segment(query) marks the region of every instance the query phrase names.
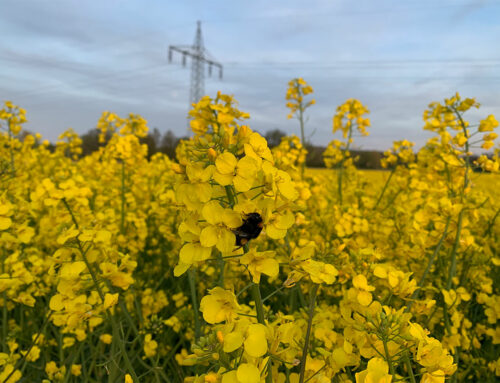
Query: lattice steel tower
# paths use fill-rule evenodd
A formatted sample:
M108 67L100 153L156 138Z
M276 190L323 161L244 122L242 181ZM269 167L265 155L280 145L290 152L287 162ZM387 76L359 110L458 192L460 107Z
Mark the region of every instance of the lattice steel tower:
M173 54L175 52L182 54L182 65L186 66L187 57L191 57L191 79L189 101L189 109L191 109L191 105L198 102L204 95L205 68L205 64L208 64L208 75L211 76L213 67L219 68L219 78L221 78L222 80L223 70L222 64L214 60L204 46L203 43L201 28L201 22L198 20L196 34L193 46L174 45L170 45L168 54L169 62L172 62Z

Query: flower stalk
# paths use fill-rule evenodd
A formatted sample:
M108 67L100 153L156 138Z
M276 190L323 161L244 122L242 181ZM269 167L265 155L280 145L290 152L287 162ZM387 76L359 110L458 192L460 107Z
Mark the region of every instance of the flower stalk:
M304 383L305 372L308 352L313 319L317 292L319 287L319 284L313 284L309 296L309 301L308 318L306 334L301 358L300 365L299 383Z

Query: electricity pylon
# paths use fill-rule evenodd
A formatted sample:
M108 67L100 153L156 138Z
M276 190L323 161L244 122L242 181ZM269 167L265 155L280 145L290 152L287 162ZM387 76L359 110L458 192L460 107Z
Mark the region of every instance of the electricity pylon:
M182 65L186 66L187 57L191 57L191 77L189 105L189 109L191 109L192 104L198 102L204 95L205 67L206 63L208 66L208 75L211 76L213 67L219 68L219 78L222 79L223 71L223 65L213 59L209 53L205 48L203 44L201 28L201 22L198 20L196 34L193 46L174 45L170 45L168 54L169 62L172 62L173 54L175 52L182 54Z

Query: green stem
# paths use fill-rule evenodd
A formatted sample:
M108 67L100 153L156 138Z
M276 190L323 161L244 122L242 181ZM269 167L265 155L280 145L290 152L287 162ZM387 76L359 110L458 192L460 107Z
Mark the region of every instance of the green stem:
M3 303L2 314L2 350L7 353L8 349L7 341L8 325L8 321L7 298L6 291L2 292ZM7 253L3 252L2 263L2 273L5 273L5 264L6 254Z
M233 194L233 190L231 189L231 185L226 185L225 188L226 193L229 203L230 207L233 208L235 204L235 199Z
M464 176L464 183L461 196L462 200L463 200L465 193L465 191L469 183L469 172L470 168L469 143L469 138L470 138L467 131L467 127L461 115L457 109L456 108L452 108L459 120L462 128L463 133L466 139L467 139L465 143L465 150L466 170Z
M302 103L301 103L299 107L299 120L301 132L301 141L304 148L306 144L305 140L305 136L304 129L305 131L304 116L304 111ZM305 161L303 162L301 166L301 176L303 179L305 168ZM299 92L300 94L300 90L299 88Z
M339 203L341 207L343 202L342 187L343 169L344 158L341 162L341 163L339 166L337 178L338 178L338 191Z
M386 340L385 335L382 340L383 342L384 349L385 355L386 360L388 364L390 373L394 378L395 376L395 372L391 357L389 351L387 343L387 338Z
M416 383L415 377L413 371L410 360L408 351L406 351L405 354L405 362L407 367L410 380L411 383Z
M395 172L396 168L393 168L388 178L385 183L385 184L379 196L373 209L375 210L378 206L382 199L391 180L392 177Z
M124 235L125 229L125 178L125 163L126 162L122 161L121 174L121 214L120 229L120 233Z
M339 166L338 179L338 187L339 203L341 207L343 203L343 178L344 164L347 157L347 154L349 150L352 136L352 129L353 131L352 125L349 129L349 131L347 143L345 150L343 152L343 156L341 162Z
M124 360L126 367L133 378L134 382L139 382L138 377L129 358L128 354L125 348L125 340L120 335L118 329L118 324L116 321L115 315L109 310L111 309L106 309L107 317L111 320L113 333L113 343L117 342L119 348ZM82 252L82 247L80 241L78 241L80 252L94 283L94 284L103 303L104 301L104 295L101 288L98 283L97 278L93 269L87 259L85 252Z
M289 294L289 308L290 312L294 312L295 310L296 302L297 298L297 294L295 292L294 288L296 287L292 288Z
M491 234L491 230L496 220L500 213L500 209L498 209L495 214L491 221L490 221L486 230L484 234L484 237L489 236Z
M62 332L58 332L57 336L58 340L57 338L59 351L58 349L59 356L59 360L62 365L64 362L64 351L62 346L63 338Z
M220 253L217 259L218 260L219 268L219 277L218 286L223 287L224 283L224 282L225 260L221 253ZM235 195L235 191L232 187L231 185L226 185L225 188L227 198L231 209L233 208L236 203Z
M252 294L252 297L255 303L256 310L258 322L262 324L266 325L263 305L260 291L259 284L253 283L251 290Z
M64 204L69 213L76 228L77 229L79 229L79 225L74 214L67 201L65 198L62 198L62 201Z
M188 275L191 297L194 314L195 334L195 338L196 342L199 339L201 330L200 329L200 323L197 297L196 288L196 271L191 267L188 271Z
M225 265L225 261L223 255L222 257L222 253L219 253L219 255L217 259L217 261L219 268L219 275L218 286L219 286L223 288L224 286L224 281Z
M455 240L453 246L451 256L451 261L448 276L446 288L448 290L450 290L452 286L452 280L456 273L457 258L457 254L462 226L464 210L461 210L458 217L457 227Z
M253 283L253 282L247 285L239 291L236 295L236 297L239 297L243 292L252 287Z
M452 249L451 260L448 277L447 284L447 290L450 290L452 285L452 280L456 273L457 254L462 226L464 210L462 209L459 214L458 218L456 236L454 244ZM461 201L463 202L465 195L466 188L468 187L469 181L470 160L469 151L469 144L468 140L469 138L466 125L457 109L452 107L452 109L455 113L459 120L465 137L467 140L465 143L465 148L466 152L465 155L466 165L464 177L464 182L461 194Z
M448 232L449 224L451 220L451 217L448 217L446 223L444 231L433 253L430 257L426 268L418 284L418 288L414 292L411 297L411 299L405 311L409 312L413 303L419 296L421 288L424 284L426 278L434 262L436 257L439 252L446 237Z
M303 115L304 117L304 113L302 105L300 105L299 108L299 120L301 132L301 141L303 146L305 146L305 139L304 126L305 128L304 120Z
M383 212L388 208L391 206L395 206L392 204L402 191L403 193L403 189L399 189L391 198L386 205L381 211L382 212Z
M2 294L3 301L2 318L2 347L4 352L7 352L8 348L7 342L8 322L7 315L8 317L7 306L7 297L5 291Z
M296 284L295 289L296 292L299 299L299 301L302 307L306 307L307 305L304 295L300 286L300 282Z
M109 360L115 361L116 362L109 364L111 365L107 368L108 374L108 382L113 383L116 379L117 381L117 376L119 372L119 370L118 361L116 361L115 360L116 350L116 343L115 339L118 339L113 326L112 331L112 335L113 337L109 353Z
M306 366L307 357L310 340L310 337L315 306L316 297L319 286L318 284L313 284L310 293L310 297L307 328L305 339L301 357L300 368L299 383L304 383L304 379Z
M273 296L281 291L286 288L285 286L281 286L281 287L277 289L273 292L268 295L264 298L263 297L262 302L264 302Z
M306 383L313 379L316 375L318 375L321 371L327 367L327 364L324 364L321 368L317 370L314 374L307 379L306 379L304 383Z
M5 383L8 382L10 377L14 374L19 366L21 367L21 370L25 370L24 369L26 362L27 357L32 349L35 345L42 333L44 333L46 327L53 313L54 312L50 310L40 330L32 341L28 349L21 359L18 361L11 372L1 383Z
M11 172L11 176L14 177L15 175L15 171L14 152L14 141L13 143L14 138L11 129L10 118L7 122L8 132L9 136L10 150Z
M461 350L460 346L456 348L454 355L454 363L456 364L456 368L455 372L452 377L452 382L458 382L458 374L460 359L460 350Z
M457 260L457 254L463 222L464 209L462 209L459 214L458 218L456 235L452 250L451 259L447 283L447 290L450 290L452 286L453 280L456 274ZM463 204L464 202L466 191L470 181L469 174L471 166L470 162L469 145L469 140L470 136L468 135L467 126L458 110L453 107L452 108L459 120L462 128L463 133L466 139L465 146L465 160L466 164L464 178L464 182L460 197ZM447 327L450 335L451 335L451 331L449 323L449 314L447 311L447 306L444 301L443 305L445 317L445 323L448 322ZM459 346L454 351L454 361L458 366L459 358ZM458 378L458 368L457 369L451 378L453 382L456 382Z
M447 309L447 305L444 299L444 295L442 298L442 303L441 303L443 311L443 317L445 325L446 330L449 336L453 335L452 334L452 332L449 320L449 315Z
M81 351L84 343L80 343L78 347L78 348L73 349L72 353L68 359L67 364L69 367L66 372L63 383L67 383L71 377L71 367L74 363Z
M255 305L257 315L257 319L260 324L266 325L264 310L260 291L259 284L253 283L251 289L252 295ZM272 374L272 362L268 362L267 368L266 383L273 383Z
M134 336L138 336L139 335L139 331L133 320L127 307L123 300L119 296L118 304L123 313L124 313L127 320L134 334ZM137 312L140 319L142 316L140 311L140 307L137 307ZM142 323L142 320L139 321ZM108 287L110 287L109 284Z
M124 359L125 364L135 383L139 381L135 371L129 358L127 352L125 348L124 339L120 339L118 328L118 324L113 313L108 309L106 309L106 316L111 320L113 332L113 343L117 341L121 353ZM104 302L104 294L99 284L95 273L88 260L86 256L86 251L84 251L80 239L79 241L77 237L77 242L79 251L86 266L91 276L92 280L102 302ZM63 197L63 202L68 210L77 229L79 228L78 223L67 201Z

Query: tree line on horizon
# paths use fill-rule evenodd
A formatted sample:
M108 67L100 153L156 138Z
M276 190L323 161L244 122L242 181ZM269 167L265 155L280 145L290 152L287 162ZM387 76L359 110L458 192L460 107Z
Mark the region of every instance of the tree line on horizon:
M166 154L169 158L176 159L175 150L180 140L189 138L186 136L178 137L169 129L163 135L158 128L153 128L146 137L141 139L142 143L148 145L148 155L151 156L159 152ZM356 164L358 168L365 169L382 169L380 161L383 156L383 151L365 150L351 150L354 157L358 157ZM82 155L87 155L95 151L106 143L99 143L98 137L100 132L94 128L85 133L80 136L82 140ZM323 153L326 147L314 145L307 142L305 146L308 152L306 160L306 166L310 167L321 168L325 167L323 159ZM287 136L287 133L279 129L273 129L262 135L266 138L270 149L280 144L282 137Z
M176 159L176 155L175 150L180 140L189 138L186 136L178 137L170 129L162 134L159 129L155 127L146 137L141 138L141 143L148 145L148 157L160 152L166 154L169 158ZM360 169L374 170L383 169L381 165L381 160L384 156L383 151L371 150L362 150L350 149L351 153L356 160L355 165ZM80 135L82 142L82 156L86 156L97 150L106 144L107 140L103 143L99 143L99 132L96 127ZM308 152L306 159L306 166L314 168L324 168L325 164L323 158L323 153L326 147L311 144L306 142L305 146ZM270 148L273 148L281 142L282 137L287 136L286 132L279 129L273 129L263 135L266 139ZM21 140L27 135L32 133L26 130L22 134ZM55 148L55 145L51 143L49 148ZM474 161L477 156L473 156Z

